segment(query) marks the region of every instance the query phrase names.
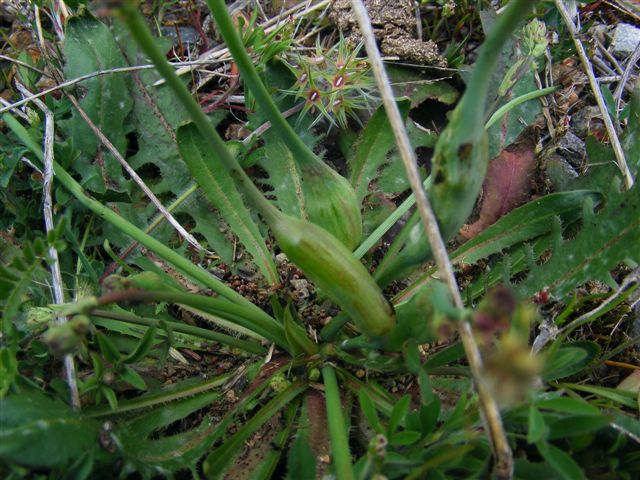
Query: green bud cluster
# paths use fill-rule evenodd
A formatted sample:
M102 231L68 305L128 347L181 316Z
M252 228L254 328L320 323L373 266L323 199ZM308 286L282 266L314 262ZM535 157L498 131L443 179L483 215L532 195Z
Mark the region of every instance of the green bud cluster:
M293 60L284 62L298 79L292 89L284 92L304 101L303 115L310 112L318 113L311 126L323 119L328 120L331 124L346 128L349 116L359 122L358 111L371 109L377 99L373 94L375 83L371 75L371 68L367 59L357 57L363 43L351 47L348 40L341 37L338 43L329 50L323 49L318 39L313 56L299 55Z

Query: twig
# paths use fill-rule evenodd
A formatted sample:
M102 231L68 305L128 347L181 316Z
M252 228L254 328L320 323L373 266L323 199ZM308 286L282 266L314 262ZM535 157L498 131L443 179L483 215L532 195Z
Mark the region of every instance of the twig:
M624 70L621 78L615 90L613 95L616 102L616 108L619 112L620 108L622 99L622 95L625 88L633 70L637 65L640 58L640 44L639 44L632 55L629 59L626 66Z
M15 113L24 120L30 123L30 121L29 117L26 113L19 109L15 109ZM10 102L7 101L0 97L0 104L6 106L11 106Z
M125 73L156 68L150 64L142 65L123 67L101 70L80 76L44 90L38 93L26 97L21 100L6 106L0 109L0 114L21 106L34 100L56 91L82 82L98 76L120 73ZM178 68L187 65L206 65L211 64L211 61L204 62L202 61L190 61L188 62L179 62L171 63L171 65Z
M448 254L434 213L423 186L418 169L415 154L410 142L395 100L375 39L368 14L362 0L352 0L353 11L358 21L375 77L411 187L416 199L416 204L437 264L440 274L444 278L457 308L463 309L464 305ZM479 349L473 337L469 322L460 322L459 332L479 396L480 406L487 426L488 434L496 460L498 477L511 478L513 465L512 453L505 434L497 404L481 377L482 361Z
M243 140L243 144L247 145L256 137L261 135L268 130L271 126L271 122L267 121L261 125L252 132ZM302 102L283 112L282 114L285 119L297 112L301 111L304 106L304 102Z
M551 137L554 138L556 137L556 133L555 128L553 124L553 120L550 113L549 107L549 103L543 95L540 99L542 106L542 111L547 125L547 129ZM536 71L534 71L534 77L536 84L539 89L543 88L541 79L539 73Z
M47 74L42 70L27 63L17 59L11 57L6 55L0 54L0 60L3 60L11 62L34 71L42 75L49 76L48 74Z
M35 105L45 114L44 158L43 201L43 209L46 233L48 234L55 229L52 210L52 193L54 150L54 115L41 100L34 100ZM58 305L65 303L62 279L58 253L54 245L49 245L49 255L52 260L51 269L54 303ZM69 388L71 404L75 409L80 409L81 405L77 383L73 354L65 354L64 359L64 367L66 380ZM63 315L56 315L56 323L61 324L67 323L67 318ZM21 93L29 95L25 87L16 81L16 86Z
M591 64L588 58L581 41L578 37L578 31L565 5L563 0L553 0L564 21L573 39L575 47L584 69L589 79L590 86L595 97L606 127L616 159L618 167L623 175L626 188L629 189L634 185L634 179L625 160L625 156L614 125L608 112L607 107L601 92Z
M103 144L118 161L134 181L143 191L159 211L178 232L184 238L195 248L199 251L209 253L173 216L162 204L152 191L148 188L144 182L111 142L93 122L82 108L77 100L74 96L69 94L68 98L86 123Z
M614 68L614 69L618 74L622 74L623 70L617 60L607 49L597 37L594 37L595 44L600 51L606 58Z
M632 370L640 370L640 366L631 364L624 362L615 361L611 360L605 360L604 363L605 365L610 366L627 369Z
M611 425L610 426L621 433L635 441L636 443L640 444L640 436L617 424L613 422L609 424Z

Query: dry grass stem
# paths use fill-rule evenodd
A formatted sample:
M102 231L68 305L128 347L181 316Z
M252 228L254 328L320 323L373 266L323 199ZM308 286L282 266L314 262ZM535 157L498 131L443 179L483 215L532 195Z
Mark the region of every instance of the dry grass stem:
M49 233L55 229L52 208L52 195L54 152L54 115L42 101L35 99L34 104L45 114L45 130L43 155L44 159L43 186L43 213L46 232ZM58 305L65 303L63 284L57 249L51 244L48 252L52 261L50 265L54 303ZM77 382L73 354L65 354L64 359L64 368L66 381L69 388L71 405L78 410L81 406ZM16 80L16 86L22 95L30 96L30 92ZM63 324L67 322L66 316L56 315L56 323Z
M365 42L365 46L396 141L416 202L417 207L436 261L441 277L445 280L455 304L459 309L464 307L452 266L433 211L420 178L416 158L401 117L373 33L369 17L362 0L352 0L353 9L356 16ZM474 339L469 322L461 321L459 331L479 397L481 409L496 462L496 473L499 478L511 478L513 469L512 453L508 443L497 404L481 377L482 361L479 349Z
M183 238L187 240L191 245L199 251L210 253L203 247L199 243L173 216L162 204L152 191L148 187L117 149L95 124L78 103L77 99L72 95L67 95L71 102L83 119L101 142L118 161L138 186L142 189L145 194L158 210Z

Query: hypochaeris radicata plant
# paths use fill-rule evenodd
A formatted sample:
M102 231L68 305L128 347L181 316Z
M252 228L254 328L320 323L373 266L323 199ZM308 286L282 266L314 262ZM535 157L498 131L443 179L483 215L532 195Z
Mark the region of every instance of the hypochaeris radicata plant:
M639 282L633 271L599 309L583 313L604 294L574 295L575 287L594 280L613 282L610 272L623 262L628 273L640 260L639 187L622 188L616 169L578 179L573 187L542 195L484 224L464 243L453 241L449 253L438 247L469 223L484 182L486 198L511 177L488 159L494 121L504 135L515 133L507 115L554 89L519 94L522 82L532 80L547 44L542 14L534 20L534 1L510 0L486 32L461 96L441 132L418 126L410 114L414 104L446 98L456 88L440 79L419 80L408 98L388 98L377 52L364 20L360 24L368 52L336 32L297 46L295 22L317 10L293 8L282 23L258 25L259 14L231 17L223 0L206 1L221 43L208 59L225 65L230 89L207 107L211 95L201 95L197 70L181 78L185 65L167 61L167 53L188 48L180 30L177 44L153 35L146 7L130 0L92 10L81 2L34 5L37 16L18 10L17 19L42 29L43 14L49 15L56 37L41 36L40 56L21 56L5 85L27 97L39 87L37 74L68 81L60 96L24 99L38 110L21 111L19 99L2 110L2 192L0 291L3 312L0 359L0 470L5 478L339 478L596 478L614 468L625 479L639 475L637 391L592 384L592 368L636 342L635 338L604 352L596 341L572 339L577 328L625 306ZM536 157L521 128L497 158L508 165ZM623 145L636 153L640 97L637 87L629 102ZM401 167L405 129L410 149L429 150L429 162ZM471 4L438 3L437 31ZM392 229L416 197L420 213L434 211L438 225L422 222L417 212ZM339 146L321 151L322 130L330 130ZM188 243L163 223L165 219L188 228ZM245 102L230 115L224 108L234 95ZM233 135L237 123L254 131L244 139ZM174 11L162 5L152 12L157 20ZM191 17L201 35L207 36L199 13ZM427 196L408 181L416 172ZM485 198L479 215L496 208ZM157 218L155 200L169 205ZM40 233L42 203L47 227ZM500 178L485 182L486 171Z

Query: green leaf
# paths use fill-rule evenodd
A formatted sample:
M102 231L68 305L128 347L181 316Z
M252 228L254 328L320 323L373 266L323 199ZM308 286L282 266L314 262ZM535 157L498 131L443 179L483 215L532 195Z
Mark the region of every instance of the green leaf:
M147 329L143 337L139 342L134 351L129 354L124 360L124 363L134 363L139 361L143 359L147 354L153 345L154 344L157 328L154 326L147 328Z
M494 158L505 147L513 142L523 130L525 126L533 124L537 115L541 113L541 105L540 100L536 98L517 105L503 116L501 121L490 127L488 131L489 139L489 154L490 158ZM517 83L508 96L503 98L498 106L502 106L511 100L527 94L536 90L537 86L535 82L533 71L529 70Z
M264 138L266 143L257 163L267 172L267 178L261 180L261 182L271 188L275 204L285 213L303 219L309 219L303 186L303 180L301 170L294 158L292 153L274 132L266 132Z
M101 386L100 388L100 392L104 395L108 402L110 407L112 410L116 410L118 406L118 399L116 394L112 388L105 386Z
M294 356L305 355L313 355L318 352L318 347L309 337L303 326L295 320L289 308L286 308L284 314L284 332L288 343Z
M405 394L401 399L397 401L390 415L388 424L387 429L387 436L391 438L396 431L399 426L404 424L404 420L409 410L411 400L411 396Z
M113 342L102 332L98 331L96 333L96 337L101 352L105 359L109 362L114 363L118 362L121 358L120 352Z
M608 425L609 420L606 416L583 415L571 415L571 416L559 419L554 422L549 422L549 434L548 439L552 440L562 438L588 433L602 428Z
M428 358L423 367L427 370L438 367L443 366L456 361L464 357L465 353L464 348L461 342L457 342L444 348Z
M192 123L178 129L178 143L180 154L210 201L216 208L245 247L260 270L268 284L278 284L278 274L271 255L260 232L249 211L244 205L242 198L236 188L233 180L217 156L212 153L207 142Z
M449 255L453 264L473 264L480 260L519 244L535 239L551 231L553 220L556 216L560 217L564 226L580 218L583 204L586 198L591 198L595 201L601 197L597 192L588 190L578 190L576 191L554 193L532 201L516 209L504 216L477 236L466 242L459 248ZM407 288L396 296L395 301L405 300L418 292L421 286L433 282L433 275L437 269L430 268ZM519 255L512 251L513 260L512 274L516 274L525 267L519 260ZM483 279L479 284L486 283ZM492 271L496 270L495 266Z
M213 450L206 458L203 465L203 469L207 478L218 478L223 475L229 463L232 459L240 450L246 440L276 413L284 407L306 389L306 385L299 383L294 383L272 399L246 422L229 438L220 446Z
M528 429L527 438L528 443L535 443L544 439L548 431L544 418L540 412L535 406L531 405L529 409Z
M541 375L545 381L549 381L567 377L578 373L588 366L600 352L600 346L594 342L586 341L573 342L565 343L557 350L553 354L547 361Z
M638 409L637 398L637 392L628 392L611 388L592 385L570 384L563 384L570 389L590 393L628 407L634 409Z
M356 193L357 198L360 204L369 193L369 183L378 176L378 169L386 162L388 153L395 147L395 138L391 129L384 107L380 106L371 118L364 129L347 161L349 166L351 183ZM406 118L409 111L410 101L401 99L397 104L403 119Z
M427 100L435 101L447 105L453 105L459 97L459 92L448 82L443 80L425 81L425 76L420 72L414 68L408 68L390 63L385 66L393 87L396 98L407 97L411 100L411 107L415 108Z
M436 395L434 395L430 403L421 406L419 412L422 435L426 435L433 432L437 425L441 410L441 403L440 398Z
M368 395L363 389L358 392L358 397L360 406L367 420L376 433L381 434L385 433L385 430L379 419L374 403Z
M71 17L67 23L65 34L64 54L66 61L64 71L66 79L71 79L97 71L126 66L125 60L109 28L105 24L87 15ZM80 105L94 123L122 155L126 154L125 120L132 107L132 100L128 92L126 76L116 74L98 76L81 83ZM105 150L103 166L99 166L99 162L95 162L96 153L100 147L100 142L77 111L74 111L70 120L59 122L74 147L81 151L81 155L73 163L74 170L82 175L82 182L85 187L95 192L104 193L107 189L121 192L128 189L128 183L117 160Z
M189 118L184 108L167 85L153 86L161 77L154 69L135 72L128 85L133 102L133 107L130 118L136 137L138 151L128 159L129 163L152 188L156 195L170 192L176 195L192 181L192 176L184 164L176 160L179 156L176 135L176 131L180 125L186 122ZM148 59L137 45L125 27L119 21L114 21L115 38L131 66L148 63ZM157 38L156 41L163 51L169 51L174 40L170 38ZM148 178L143 177L144 167L153 167L153 176ZM218 112L212 119L214 123L224 115Z
M287 460L287 480L315 480L316 476L316 461L314 453L309 444L308 440L304 437L298 436L294 441L288 451Z
M0 458L4 461L24 465L46 467L61 465L89 450L98 446L97 438L99 428L97 423L84 417L59 401L50 399L40 392L33 391L22 393L0 400Z
M525 280L517 286L516 291L521 298L526 298L546 287L554 297L561 299L573 292L575 287L591 280L608 280L612 269L625 259L640 261L640 244L637 240L640 236L640 187L637 181L633 188L626 192L617 192L614 186L604 207L598 214L587 213L587 217L583 219L583 228L576 236L563 242L553 250L551 260L533 270Z
M537 408L545 410L550 410L558 412L579 415L593 415L597 416L601 415L600 410L586 401L581 399L568 397L562 397L556 398L538 400L535 404Z
M120 378L126 382L130 384L139 390L146 390L146 384L144 380L136 371L126 365L120 373Z
M398 447L411 445L418 441L422 436L421 432L411 431L395 432L389 440L390 445Z
M546 442L540 440L536 445L539 452L546 461L566 480L586 480L585 474L575 461L565 451Z
M586 198L591 197L595 200L601 197L595 191L579 190L577 191L555 193L539 198L513 210L495 223L451 254L451 261L455 263L473 264L479 260L517 244L537 237L551 231L551 227L554 217L559 216L564 224L568 224L580 217L582 207Z

